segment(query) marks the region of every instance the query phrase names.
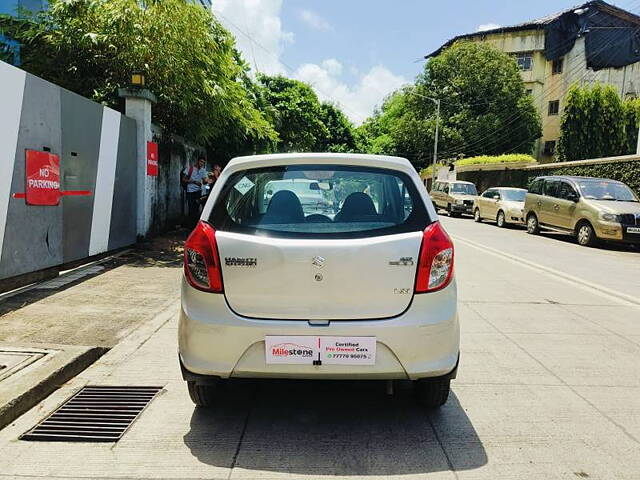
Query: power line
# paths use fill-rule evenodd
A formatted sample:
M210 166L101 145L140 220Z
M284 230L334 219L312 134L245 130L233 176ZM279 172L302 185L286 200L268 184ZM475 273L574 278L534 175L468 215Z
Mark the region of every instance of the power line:
M401 154L411 156L418 156L428 161L433 159L433 155L426 152L418 151L414 152L396 152L396 154ZM530 141L538 138L537 136L527 138L517 145L503 153L510 153L516 150L521 146ZM605 43L597 53L600 53L606 49L613 41L610 41ZM449 150L439 154L440 156L445 157L456 152ZM542 130L554 119L550 117L542 124ZM591 72L587 69L578 81L582 82L586 76ZM634 35L640 31L640 26L633 31ZM614 43L616 45L626 40L624 39ZM458 150L462 150L461 146ZM503 134L502 137L507 136Z
M265 47L248 33L244 31L226 16L219 12L214 12L235 28L239 32L249 39L252 45L254 44L273 57L286 68L290 74L295 74L295 69L283 61L279 56L279 55ZM328 95L316 86L314 87L317 91L337 104L342 108L364 121L367 119L367 118L343 105L342 103L330 95Z
M502 135L494 135L513 123L523 115L518 111L506 118L504 123L498 128L491 130L488 134L476 139L459 146L456 150L460 150L472 148L476 149L482 146L487 147L497 145L499 140L504 138L509 134L503 131ZM532 97L532 101L540 100L543 98L548 97L551 93L555 92L560 85L558 85L550 90L543 90L539 95ZM555 53L569 44L571 40L558 44L552 51ZM582 65L578 64L566 72L568 74L579 70ZM543 77L543 85L549 77L553 75L553 71ZM444 151L443 155L454 153L454 151ZM590 18L598 13L597 10L587 18ZM489 138L489 142L485 145L482 143ZM581 60L581 57L577 56L573 60ZM601 51L611 42L607 42ZM588 72L580 79L581 82ZM629 7L634 4L639 2L635 1Z
M495 129L487 134L477 139L457 147L456 150L472 149L478 149L482 147L487 148L495 146L503 139L509 135L509 131L505 131L505 127L507 127L522 117L522 112L517 112L506 119L499 129ZM563 95L569 87L563 87L560 83L553 88L544 90L538 98L548 98L560 88L564 88ZM573 73L579 70L583 64L577 64L573 69L568 71L567 74ZM588 70L576 81L581 83L586 76L592 73ZM550 118L543 125L543 130L552 119ZM603 51L611 42L605 44L600 51ZM443 153L444 155L455 152L450 150ZM581 60L580 57L575 57L574 60ZM502 134L494 134L502 130ZM626 40L619 41L615 43L621 43ZM539 138L537 136L533 138ZM530 140L529 139L522 143Z

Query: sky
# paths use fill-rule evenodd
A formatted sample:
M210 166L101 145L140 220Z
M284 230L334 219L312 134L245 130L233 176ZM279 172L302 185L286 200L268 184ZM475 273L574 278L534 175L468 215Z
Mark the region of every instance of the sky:
M282 74L311 84L321 100L338 104L355 124L360 124L381 104L385 96L405 84L412 82L424 67L423 57L454 36L479 30L511 25L552 14L579 4L577 0L539 0L532 2L515 0L214 0L213 9L219 20L234 34L239 48L254 71L270 74ZM640 10L640 0L622 0L608 2L638 14Z

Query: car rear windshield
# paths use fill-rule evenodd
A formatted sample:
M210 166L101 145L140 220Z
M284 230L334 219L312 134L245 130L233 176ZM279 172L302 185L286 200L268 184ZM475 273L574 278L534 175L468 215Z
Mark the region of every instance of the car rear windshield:
M451 184L450 193L458 193L472 195L477 195L477 191L475 185L471 184L455 183Z
M601 180L594 181L592 180L582 180L577 182L583 196L587 199L636 202L639 200L628 186L620 182Z
M373 236L424 230L431 220L416 186L406 174L394 170L354 166L308 165L283 166L243 170L232 175L225 184L213 208L210 219L215 228L225 231L240 232L283 237L344 238Z
M502 196L504 200L518 202L524 202L527 191L525 190L502 190Z

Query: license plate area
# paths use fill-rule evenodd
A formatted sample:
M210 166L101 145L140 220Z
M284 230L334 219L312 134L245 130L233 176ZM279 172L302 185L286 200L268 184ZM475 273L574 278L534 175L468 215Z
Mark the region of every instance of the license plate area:
M627 233L638 234L640 234L640 227L627 227Z
M376 355L376 337L330 336L265 336L265 359L267 364L330 365L375 365Z

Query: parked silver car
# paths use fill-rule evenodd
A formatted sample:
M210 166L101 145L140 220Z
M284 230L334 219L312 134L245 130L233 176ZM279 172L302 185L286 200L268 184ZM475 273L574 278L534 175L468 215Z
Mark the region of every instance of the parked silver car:
M192 400L198 405L211 405L219 394L219 383L228 377L263 378L413 380L419 398L428 407L438 407L446 401L451 378L455 378L459 355L459 333L456 285L453 274L454 247L440 222L416 171L406 159L380 156L340 154L287 154L236 158L225 168L207 202L200 221L185 244L179 332L179 358ZM265 203L266 186L276 181L301 178L318 181L328 202L341 208L333 217L321 211L304 211L296 192L285 188L279 190Z
M508 224L523 224L524 220L523 215L525 198L527 193L526 189L507 187L494 187L486 190L483 194L476 198L473 208L474 218L475 222L481 222L485 220L495 221L498 227L504 227Z

